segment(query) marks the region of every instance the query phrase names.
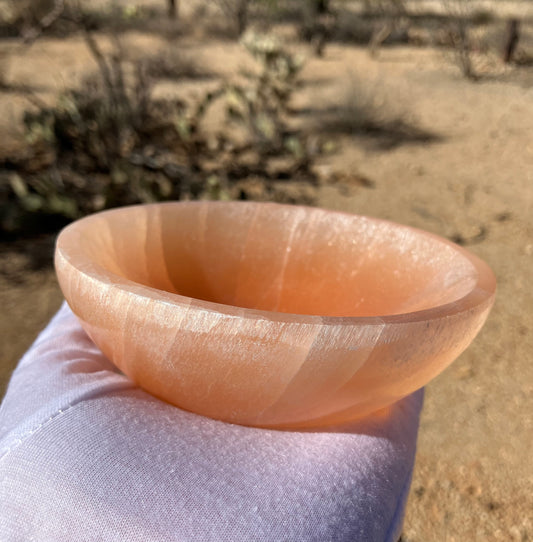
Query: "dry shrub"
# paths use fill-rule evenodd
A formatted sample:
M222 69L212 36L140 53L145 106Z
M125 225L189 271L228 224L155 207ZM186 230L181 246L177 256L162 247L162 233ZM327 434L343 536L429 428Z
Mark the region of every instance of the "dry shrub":
M215 0L215 2L229 22L232 27L236 37L240 37L245 31L248 25L250 6L253 0Z
M479 56L487 53L492 47L487 38L487 25L493 21L494 17L492 13L479 7L473 0L442 0L445 12L448 17L446 28L448 42L453 51L452 60L460 69L463 76L473 81L479 80L480 75L476 66Z
M11 0L10 5L10 17L11 21L19 30L32 28L36 26L40 25L41 21L47 17L51 13L55 10L59 3L57 0Z
M82 86L62 95L55 106L26 113L25 121L29 155L17 164L5 164L0 174L0 224L3 230L21 231L48 217L70 220L101 209L121 205L166 200L207 198L212 199L245 198L254 197L247 179L260 177L265 185L263 193L274 199L290 201L293 196L283 193L283 180L295 178L307 183L314 180L311 168L313 155L303 134L289 128L288 122L290 97L297 87L297 77L301 64L277 42L266 37L249 37L245 45L259 62L260 69L246 76L244 83L222 83L193 102L179 99L155 100L152 91L154 80L147 63L126 61L117 40L109 53L105 53L90 31L85 28L84 33L87 45L98 65L98 72L84 82ZM226 120L209 133L202 128L202 121L215 101L226 111ZM310 203L304 191L300 191L304 202Z

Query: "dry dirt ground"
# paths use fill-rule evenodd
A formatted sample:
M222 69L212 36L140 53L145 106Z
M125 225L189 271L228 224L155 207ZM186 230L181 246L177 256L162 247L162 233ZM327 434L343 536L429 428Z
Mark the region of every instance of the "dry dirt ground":
M404 529L404 539L411 542L485 540L533 540L533 322L533 76L530 69L503 66L494 58L480 62L487 75L475 84L462 79L449 57L436 49L401 46L382 49L378 58L371 58L364 48L332 44L323 59L309 58L302 76L306 83L295 104L303 124L318 123L323 131L331 130L338 151L321 159L321 168L357 173L372 181L372 187L321 186L318 196L318 206L376 216L419 227L462 242L491 265L498 279L498 298L488 321L475 342L452 366L427 386L415 471ZM1 352L0 385L5 384L8 373L39 330L59 306L61 296L49 265L31 269L29 258L14 251L15 246L3 244L0 253L0 314ZM46 100L92 65L81 41L72 37L68 41L45 39L10 61L9 74L13 81L34 86ZM325 122L322 113L339 107L346 114L354 100L373 110L390 130L370 138L335 133L335 122ZM246 58L237 44L218 42L204 37L201 41L190 38L187 47L208 69L231 72ZM19 95L0 93L0 131L13 136L23 101ZM126 39L138 48L153 50L164 46L161 38L152 35L130 34ZM42 261L48 261L53 241L44 237L30 245ZM398 119L429 137L397 136L392 128Z

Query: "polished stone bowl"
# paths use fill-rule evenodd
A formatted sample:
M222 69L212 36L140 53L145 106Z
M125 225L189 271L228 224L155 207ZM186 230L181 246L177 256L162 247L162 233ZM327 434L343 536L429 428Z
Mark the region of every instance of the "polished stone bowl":
M110 360L142 388L179 407L220 420L247 425L284 428L317 427L346 422L376 412L421 387L451 363L468 346L483 325L495 298L495 278L487 265L466 250L432 234L382 220L313 208L249 202L183 202L127 207L92 215L68 226L58 236L55 261L58 278L65 298L88 334Z

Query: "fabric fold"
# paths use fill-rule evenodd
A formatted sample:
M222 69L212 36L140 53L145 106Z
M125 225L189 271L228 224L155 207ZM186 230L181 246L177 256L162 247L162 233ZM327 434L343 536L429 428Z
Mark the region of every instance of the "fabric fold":
M363 421L318 431L296 432L267 430L222 423L165 404L136 387L101 354L83 331L65 304L21 361L12 378L0 412L0 541L38 540L59 542L77 540L114 541L277 541L395 541L399 538L413 466L422 391Z

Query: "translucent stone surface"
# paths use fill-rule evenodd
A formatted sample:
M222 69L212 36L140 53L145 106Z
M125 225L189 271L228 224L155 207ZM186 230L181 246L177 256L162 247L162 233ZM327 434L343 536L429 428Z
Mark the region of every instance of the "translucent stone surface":
M418 389L449 365L469 344L484 323L494 299L495 278L485 263L461 248L432 234L380 220L319 209L262 203L226 202L181 202L123 208L93 215L65 227L57 241L55 265L64 296L90 337L121 370L149 392L184 409L234 423L275 427L312 427L344 422L369 414Z

